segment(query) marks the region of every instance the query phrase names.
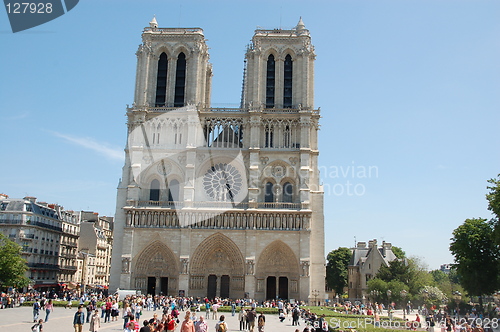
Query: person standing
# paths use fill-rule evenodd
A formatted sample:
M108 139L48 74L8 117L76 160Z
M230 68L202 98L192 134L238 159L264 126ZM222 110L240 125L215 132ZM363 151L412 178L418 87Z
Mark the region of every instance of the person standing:
M96 309L92 315L90 319L90 327L89 331L94 332L98 332L100 327L100 320L99 311Z
M206 314L206 319L209 319L210 317L210 303L208 300L205 304Z
M208 330L208 326L206 322L204 321L204 317L201 315L200 315L198 320L195 325L195 332L207 332Z
M167 332L171 332L174 331L177 325L176 321L175 320L171 314L169 314L167 315L166 324L166 330Z
M188 311L186 311L184 322L183 320L181 327L180 332L195 332L195 329L193 321L191 319L191 313L188 309Z
M261 312L258 318L258 330L259 332L263 332L264 331L265 323L265 317L263 313L264 312ZM283 315L283 312L282 313Z
M241 307L241 311L239 313L239 317L238 315L240 326L239 325L241 331L246 329L245 324L246 326L246 313L243 307Z
M46 313L45 322L48 322L48 319L50 314L54 309L53 303L52 302L52 298L45 303L45 311Z
M224 332L228 331L228 328L226 322L223 320L225 320L225 316L223 315L221 315L218 323L216 324L215 329L216 332Z
M83 311L83 307L81 304L78 308L78 311L75 313L73 322L74 330L76 332L82 332L83 330L83 325L85 321L85 314Z

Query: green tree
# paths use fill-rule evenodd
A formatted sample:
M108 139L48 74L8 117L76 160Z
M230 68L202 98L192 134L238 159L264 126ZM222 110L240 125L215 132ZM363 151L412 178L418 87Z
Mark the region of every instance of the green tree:
M487 181L492 185L487 187L490 191L486 196L488 203L488 210L492 211L495 216L492 221L494 226L494 231L495 235L494 236L496 243L500 245L500 173L497 179L493 178Z
M472 296L478 296L480 300L480 305L482 310L482 295L491 294L500 288L500 256L499 247L494 241L493 227L492 223L488 223L486 219L476 218L478 219L468 219L461 225L453 231L453 238L451 239L450 250L454 256L455 263L455 267L460 278L460 283L468 294Z
M21 247L17 244L9 239L0 232L0 288L13 287L20 288L29 285L29 279L25 277L25 273L28 268L25 261L21 256Z
M392 251L394 254L398 259L402 259L406 258L406 254L400 247L392 246Z
M348 281L348 266L351 259L352 254L350 249L343 247L339 247L339 248L330 252L327 257L326 276L327 285L332 289L338 294L340 295L344 293L344 288L347 287Z
M427 271L426 267L417 257L413 257L406 259L399 259L389 262L389 266L382 266L376 276L377 277L387 282L396 281L400 282L408 286L409 295L409 299L418 295L420 291L424 286L432 284L433 280L431 275Z

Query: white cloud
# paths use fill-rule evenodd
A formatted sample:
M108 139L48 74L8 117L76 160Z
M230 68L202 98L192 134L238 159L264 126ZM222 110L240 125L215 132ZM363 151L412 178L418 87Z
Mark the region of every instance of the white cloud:
M98 142L94 139L89 137L77 137L50 131L52 134L63 139L72 143L80 146L94 151L112 160L116 160L123 161L124 159L124 155L123 150L115 148L110 147L105 143Z

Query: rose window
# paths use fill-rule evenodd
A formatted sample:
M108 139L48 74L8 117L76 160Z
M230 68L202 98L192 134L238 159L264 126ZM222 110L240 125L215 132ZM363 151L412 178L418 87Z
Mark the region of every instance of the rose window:
M203 182L204 188L208 196L217 201L233 201L240 191L242 187L243 181L242 177L238 170L232 165L224 163L218 163L210 168L203 177Z

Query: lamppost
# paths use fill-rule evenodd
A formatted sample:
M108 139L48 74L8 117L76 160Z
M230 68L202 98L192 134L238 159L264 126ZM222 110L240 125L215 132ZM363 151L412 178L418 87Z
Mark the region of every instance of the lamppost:
M459 306L462 296L462 295L459 291L455 291L454 293L454 297L456 304L456 310L457 320L459 320L459 310L460 310Z
M389 317L392 321L392 317L391 306L390 299L392 292L390 289L388 290L387 291L388 302L388 306L387 308Z
M317 290L312 290L311 295L312 293L312 297L313 295L315 300L314 303L315 307L317 303L317 301L316 303L317 297L318 297L320 292Z
M408 292L407 291L403 289L400 293L402 299L403 305L403 319L406 320L406 304L405 299L407 295Z
M429 293L427 289L424 289L423 291L424 305L423 303L424 310L423 312L425 317L427 317L428 312L427 311L426 303L428 299L429 295Z

